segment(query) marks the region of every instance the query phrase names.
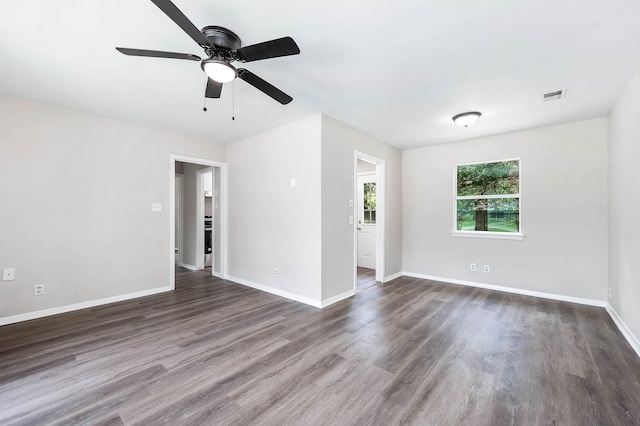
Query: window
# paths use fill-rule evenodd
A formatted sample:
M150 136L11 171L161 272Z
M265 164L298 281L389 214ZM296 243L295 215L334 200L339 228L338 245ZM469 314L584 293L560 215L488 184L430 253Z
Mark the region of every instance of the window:
M363 222L367 224L376 224L376 182L369 182L364 184L363 205L363 209L364 217Z
M499 237L522 236L520 229L520 159L493 162L458 165L456 169L455 222L455 230L452 234L467 236Z

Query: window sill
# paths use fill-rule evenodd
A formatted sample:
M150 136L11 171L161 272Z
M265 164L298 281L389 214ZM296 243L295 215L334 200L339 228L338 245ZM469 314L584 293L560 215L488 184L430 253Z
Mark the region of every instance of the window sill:
M520 233L508 233L498 232L476 231L452 231L450 236L457 237L473 238L490 239L517 240L524 240L526 234Z

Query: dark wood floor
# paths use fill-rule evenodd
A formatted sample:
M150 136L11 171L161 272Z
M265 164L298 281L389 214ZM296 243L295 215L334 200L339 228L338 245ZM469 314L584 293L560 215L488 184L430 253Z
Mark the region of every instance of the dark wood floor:
M375 269L364 268L357 266L357 284L356 289L358 292L368 288L376 284L376 273Z
M467 424L472 425L619 425L640 423L640 361L603 309L403 277L359 292L356 296L321 310L212 277L206 273L192 272L179 274L177 291L23 323L0 327L0 425L149 424L387 425L402 424L433 425Z

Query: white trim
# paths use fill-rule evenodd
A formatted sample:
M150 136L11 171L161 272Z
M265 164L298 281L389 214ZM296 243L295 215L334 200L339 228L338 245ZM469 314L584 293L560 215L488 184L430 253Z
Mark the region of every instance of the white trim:
M203 233L204 223L204 195L203 178L201 170L209 170L210 168L200 169L196 170L196 187L195 196L196 200L195 219L191 217L191 220L195 220L196 233L195 248L195 265L198 270L204 269L204 237Z
M376 163L376 174L377 178L376 187L376 196L377 200L376 215L376 281L384 282L386 256L385 249L386 227L386 164L384 160L379 160L380 162Z
M226 163L221 163L220 170L219 201L219 215L220 219L219 224L220 252L220 262L218 271L211 271L218 273L220 278L226 278L228 263L228 231L227 224L228 200L227 177L227 167Z
M640 358L640 340L634 335L615 310L608 302L605 307L610 316L620 331L626 339L635 352Z
M403 272L398 272L389 276L385 277L384 282L388 282L393 280L397 278L399 278L403 276Z
M323 308L355 295L355 290L350 290L330 298L323 300L319 302L316 300L278 289L262 284L257 283L237 277L227 276L227 280L278 296L319 308Z
M184 247L183 240L184 225L183 218L183 208L184 186L184 176L181 174L175 174L175 178L177 183L178 189L178 193L174 195L174 201L177 206L177 216L175 223L177 223L176 236L175 234L176 244L176 248L178 251L178 264L182 266L183 260ZM174 211L176 210L174 207Z
M16 323L59 314L90 308L94 307L138 298L166 292L174 290L169 286L165 286L132 293L84 302L37 311L1 318L0 319L0 326Z
M512 198L520 198L520 193L515 193L517 194L500 194L492 195L470 196L456 196L456 200L465 200L486 199L491 199Z
M193 265L185 263L181 263L180 266L190 270L196 271L199 269L194 265Z
M462 166L480 164L494 163L512 161L520 161L522 157L515 157L513 158L512 158L496 160L480 161L476 162L464 163L456 164L456 168L458 166Z
M472 238L491 239L516 240L524 240L526 234L520 233L500 232L478 231L457 231L451 231L451 236L456 237Z
M323 308L353 296L355 295L355 290L350 290L348 291L340 294L330 298L324 300L320 303L320 307Z
M299 302L315 307L320 308L322 307L322 302L282 290L240 278L231 276L227 276L226 280L234 282L239 284L282 297Z
M414 273L403 271L402 274L409 277L418 278L442 282L486 289L510 293L568 302L591 306L602 307L606 307L606 301L574 297L530 290L481 283L442 277Z
M213 166L196 170L196 230L197 228L196 237L196 265L198 270L205 269L204 232L203 234L204 227L205 207L204 174L211 173L212 184L213 182L213 173L214 175ZM213 266L212 271L215 269Z

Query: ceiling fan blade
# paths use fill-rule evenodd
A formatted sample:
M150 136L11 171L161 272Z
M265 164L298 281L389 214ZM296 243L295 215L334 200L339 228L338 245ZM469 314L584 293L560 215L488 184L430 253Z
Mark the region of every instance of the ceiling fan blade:
M256 75L245 69L241 68L237 70L238 73L238 77L274 99L284 105L288 104L292 101L292 97L288 95Z
M211 46L211 43L193 23L169 0L150 0L156 5L198 44L203 48Z
M202 59L196 55L181 53L170 52L150 50L139 49L135 49L116 47L116 50L126 55L135 56L150 57L165 58L180 59L196 61L200 61Z
M221 93L223 84L215 81L210 78L207 79L207 84L205 92L205 97L208 98L220 98Z
M256 44L240 48L235 51L240 61L244 62L248 62L265 59L286 56L299 54L300 50L294 40L290 36L281 38Z

